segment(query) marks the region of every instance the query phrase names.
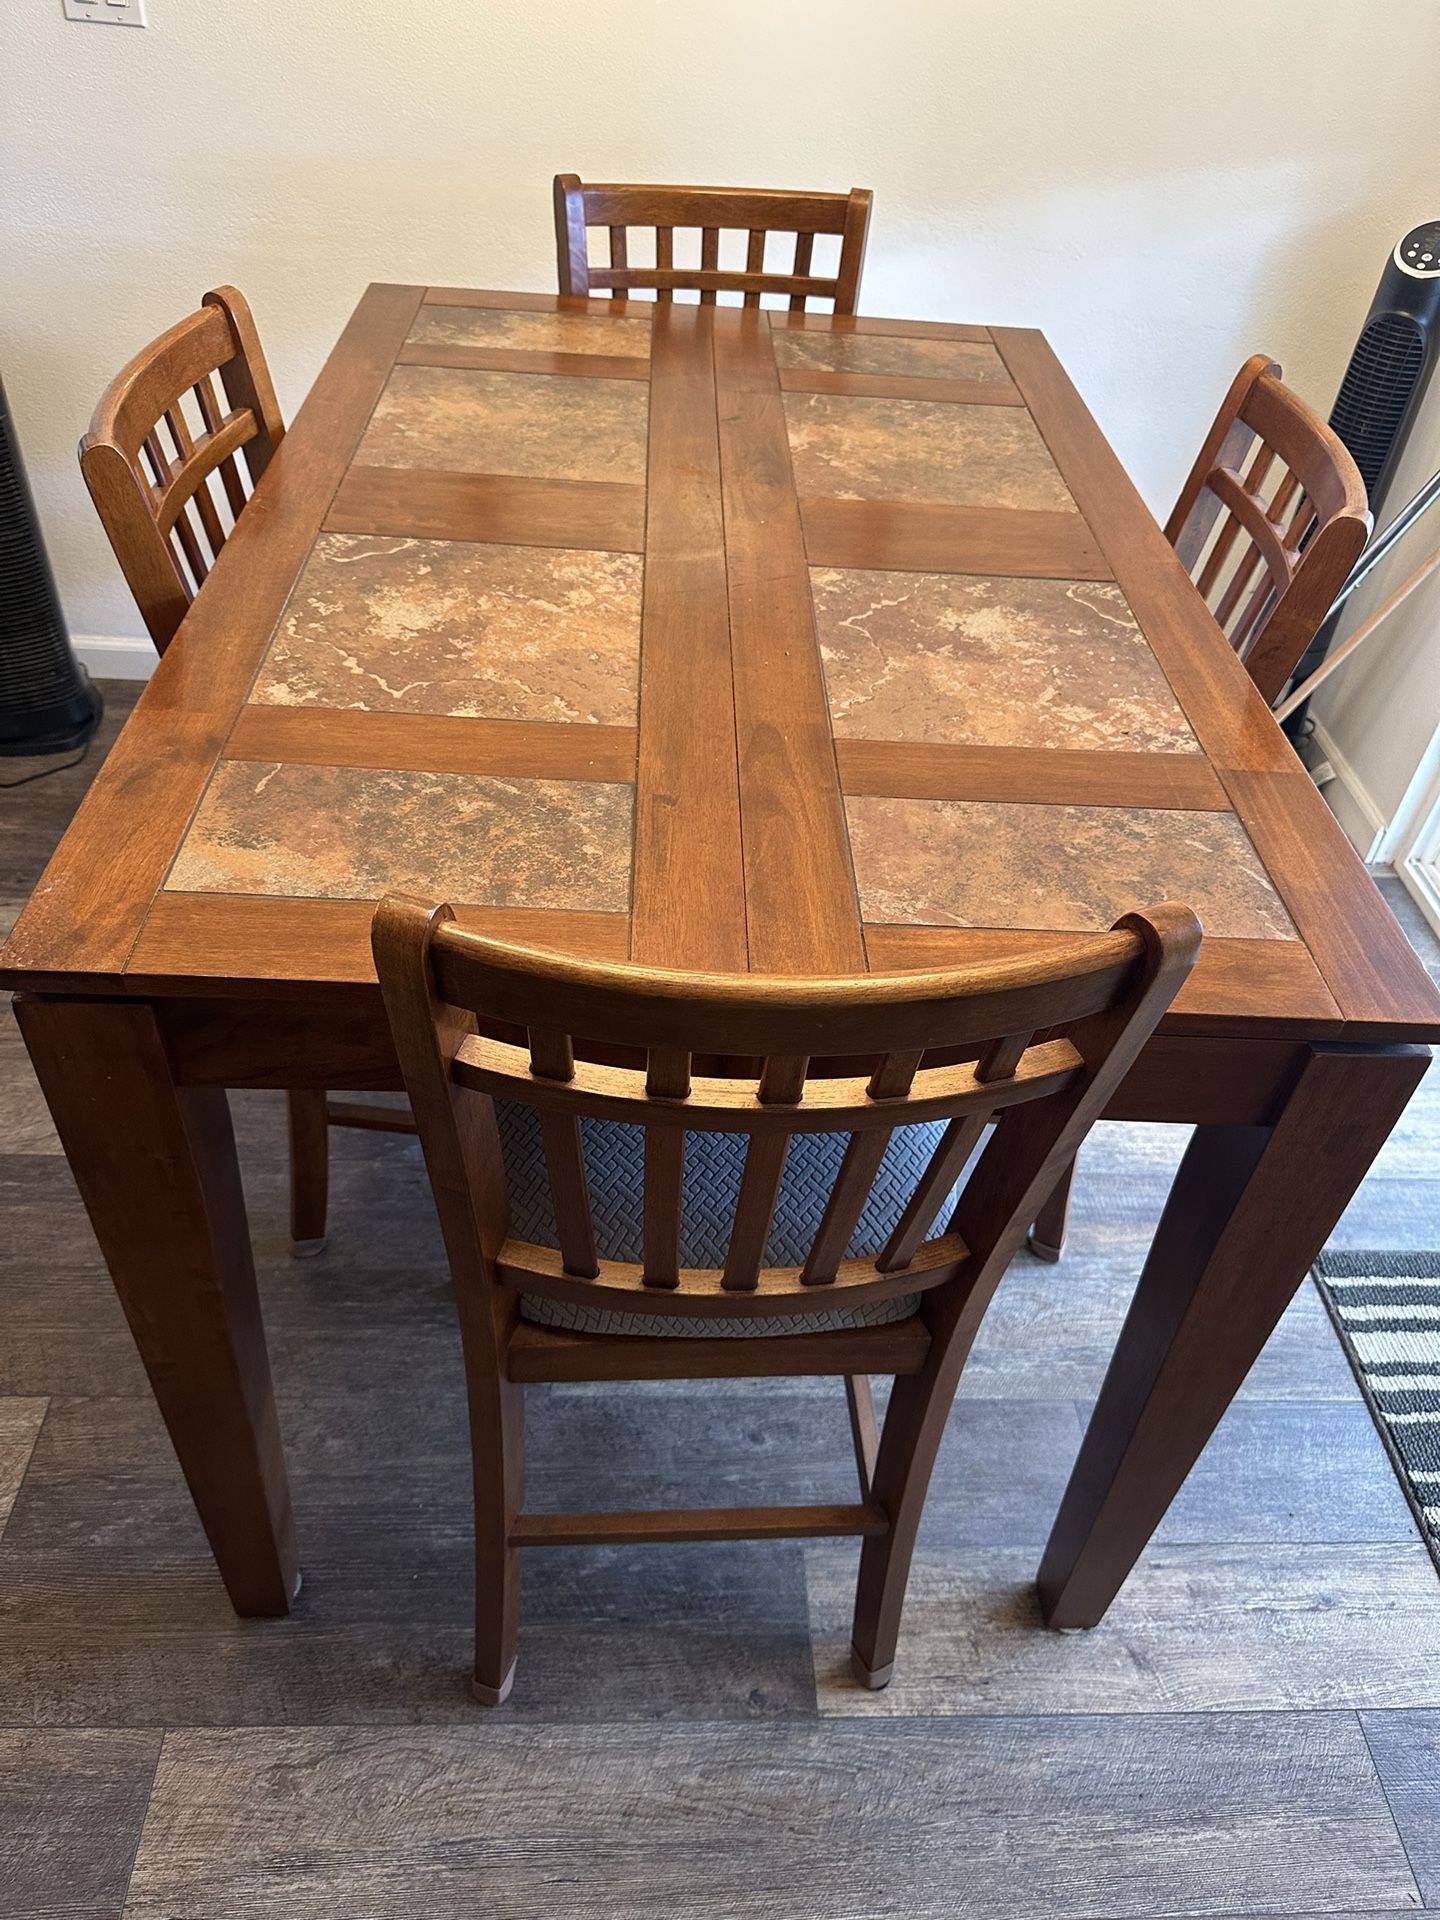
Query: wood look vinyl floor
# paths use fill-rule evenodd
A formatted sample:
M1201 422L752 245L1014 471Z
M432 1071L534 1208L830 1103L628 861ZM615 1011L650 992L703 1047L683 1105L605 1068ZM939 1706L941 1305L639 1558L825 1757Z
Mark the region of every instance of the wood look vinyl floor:
M440 1248L413 1142L336 1135L332 1244L320 1261L287 1258L282 1113L278 1096L235 1100L307 1577L297 1612L280 1624L239 1623L229 1611L12 1024L0 1024L0 1920L330 1920L330 1916L825 1916L1391 1916L1440 1905L1440 1587L1316 1295L1304 1289L1102 1629L1082 1636L1042 1632L1028 1583L1183 1139L1171 1128L1101 1128L1082 1158L1071 1250L1059 1269L1021 1259L1004 1284L957 1403L921 1541L894 1685L871 1696L849 1682L844 1659L855 1547L827 1542L532 1552L518 1678L508 1708L486 1714L467 1695L470 1583L461 1373ZM531 1495L536 1506L851 1498L844 1400L829 1383L553 1388L531 1400ZM1440 1081L1431 1076L1340 1228L1342 1245L1434 1246L1440 1227ZM101 754L84 768L0 797L0 927L32 884ZM1394 885L1390 898L1433 965L1440 951ZM131 693L112 685L107 740Z

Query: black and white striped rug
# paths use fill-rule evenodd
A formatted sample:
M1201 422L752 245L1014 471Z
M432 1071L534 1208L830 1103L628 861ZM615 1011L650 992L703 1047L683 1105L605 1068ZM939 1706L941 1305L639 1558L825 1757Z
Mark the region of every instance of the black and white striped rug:
M1434 1560L1440 1568L1440 1253L1337 1251L1323 1253L1316 1265L1316 1279Z

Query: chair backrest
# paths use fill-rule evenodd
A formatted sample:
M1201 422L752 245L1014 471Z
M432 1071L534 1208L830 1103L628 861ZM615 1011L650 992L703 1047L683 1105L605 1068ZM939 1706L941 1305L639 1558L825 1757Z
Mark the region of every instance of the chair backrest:
M964 969L845 980L707 976L584 962L498 943L456 927L450 909L394 895L379 904L371 932L378 974L457 1282L535 1292L580 1305L680 1316L793 1314L918 1292L1010 1259L1047 1194L1194 963L1201 927L1183 906L1124 916L1111 932L1054 950ZM643 1260L635 1265L597 1258L579 1121L587 1115L644 1129ZM723 1268L682 1268L679 1258L686 1129L746 1134L746 1158ZM791 1136L802 1132L850 1135L804 1265L766 1268L766 1244ZM537 1109L557 1227L555 1248L513 1241L493 1101L502 1097ZM846 1259L847 1248L894 1128L936 1119L949 1123L883 1249L873 1258ZM998 1123L946 1228L931 1238L938 1215L990 1119ZM636 1065L596 1065L577 1056L576 1038L598 1043L601 1054ZM696 1069L740 1059L754 1068L734 1078Z
M1282 382L1278 364L1259 354L1244 364L1227 395L1164 531L1268 703L1275 703L1368 539L1371 524L1364 482L1347 448L1327 425Z
M762 293L788 296L791 310L804 311L810 298L832 302L836 314L855 313L872 199L869 190L853 189L848 195L685 186L585 185L575 175L559 175L553 183L560 292L568 296L608 292L619 297L637 290L653 290L659 302L671 301L676 290L698 291L701 304L716 305L719 292L740 293L746 307L760 307ZM720 233L733 230L747 233L745 269L720 267ZM831 274L811 271L816 235L840 235L839 262ZM699 266L675 266L675 230L700 230ZM629 230L654 229L654 264L630 264ZM599 226L609 230L608 265L590 264L588 230ZM767 238L794 235L790 260L766 270Z
M164 652L285 431L249 305L237 290L226 286L205 294L201 310L183 319L135 356L104 392L79 449L81 469L102 523L158 652ZM243 453L249 487L236 460Z

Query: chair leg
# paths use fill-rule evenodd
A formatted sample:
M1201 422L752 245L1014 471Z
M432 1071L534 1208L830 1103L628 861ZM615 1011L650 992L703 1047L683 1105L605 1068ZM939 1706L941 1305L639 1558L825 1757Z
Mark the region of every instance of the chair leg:
M290 1171L290 1222L291 1252L296 1257L311 1257L320 1253L325 1247L328 1198L328 1143L327 1094L322 1090L291 1090L287 1095Z
M865 1537L861 1553L851 1652L852 1672L861 1685L876 1691L887 1685L892 1677L898 1634L915 1540L932 1469L958 1383L960 1355L956 1364L932 1364L917 1374L896 1377L880 1438L872 1495L889 1513L892 1525L886 1534Z
M520 1550L511 1544L510 1535L520 1509L523 1486L523 1387L492 1376L487 1382L471 1382L470 1407L474 1483L476 1556L476 1642L472 1686L475 1697L482 1705L500 1706L509 1695L515 1675L519 1621Z
M1073 1183L1078 1160L1072 1159L1036 1218L1028 1237L1029 1250L1039 1259L1053 1263L1060 1261L1066 1241Z

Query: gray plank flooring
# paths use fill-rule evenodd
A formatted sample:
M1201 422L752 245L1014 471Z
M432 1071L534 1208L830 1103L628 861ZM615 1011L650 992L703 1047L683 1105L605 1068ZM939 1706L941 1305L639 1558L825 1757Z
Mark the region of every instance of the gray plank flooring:
M39 1727L0 1730L0 1920L119 1920L160 1752L159 1734L96 1729L73 1731Z
M132 1920L243 1912L249 1920L319 1920L347 1910L386 1920L423 1910L431 1916L573 1917L779 1914L853 1920L885 1915L1111 1916L1376 1903L1398 1910L1415 1901L1414 1881L1360 1729L1351 1714L923 1720L904 1725L736 1726L561 1729L491 1725L424 1733L390 1731L183 1733L168 1740L126 1909Z
M13 1506L26 1472L47 1406L44 1399L0 1398L0 1540L3 1538Z
M1440 1902L1440 1588L1316 1294L1302 1291L1102 1629L1058 1637L1040 1629L1029 1581L1186 1135L1166 1127L1100 1128L1083 1154L1071 1251L1058 1269L1021 1258L1001 1288L948 1430L918 1556L895 1682L880 1696L856 1688L845 1665L856 1548L823 1542L533 1552L527 1559L519 1677L507 1708L487 1715L469 1697L469 1526L459 1352L438 1236L414 1143L357 1134L335 1138L333 1242L318 1262L287 1257L282 1102L258 1093L234 1101L307 1580L290 1620L242 1624L230 1613L13 1026L0 1023L0 1920L435 1915L986 1915L1104 1917L1396 1915ZM541 1508L851 1497L848 1431L836 1383L737 1382L733 1387L551 1388L531 1395L529 1499ZM1340 1244L1440 1245L1440 1076L1431 1076L1336 1234ZM0 798L0 928L33 883L94 765ZM112 687L107 739L133 690Z
M1427 1905L1440 1905L1440 1713L1417 1711L1364 1713L1362 1724L1413 1872Z

